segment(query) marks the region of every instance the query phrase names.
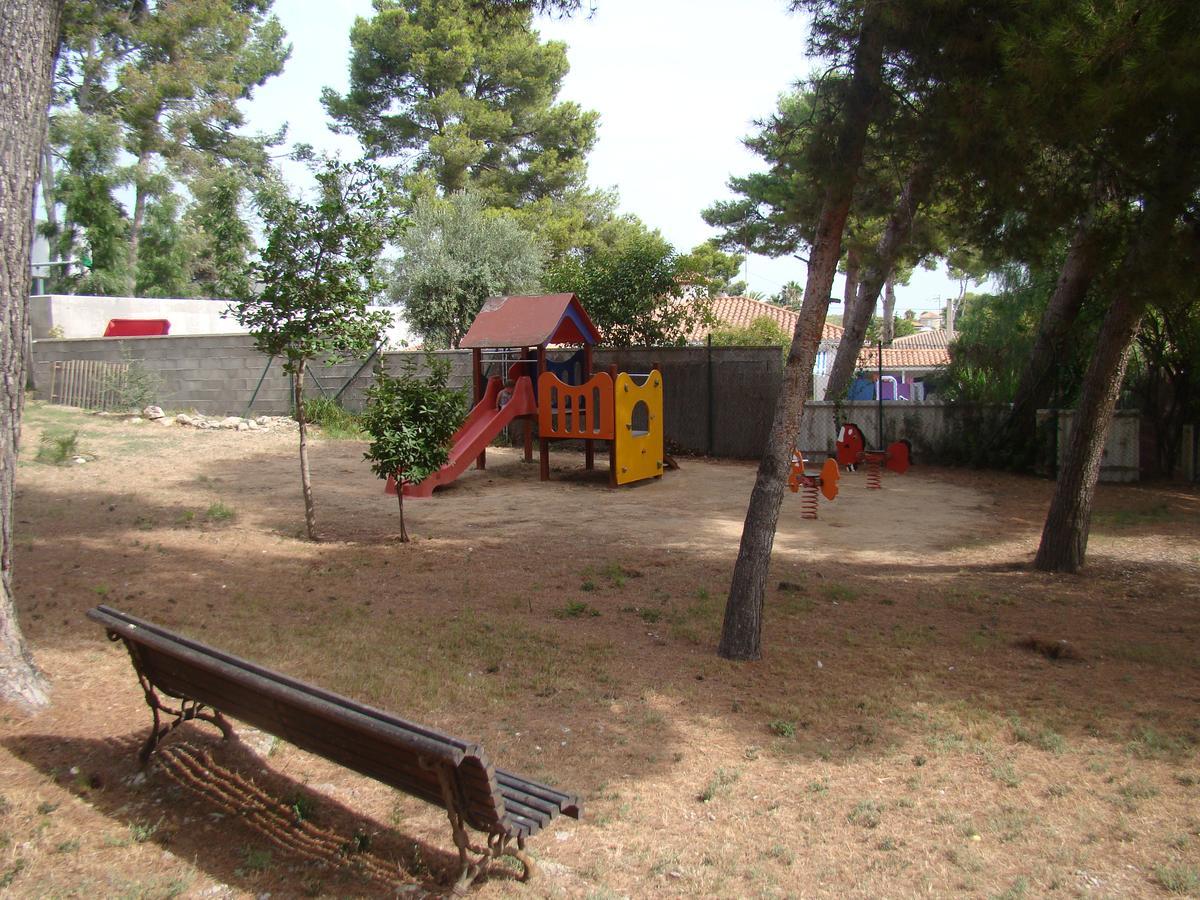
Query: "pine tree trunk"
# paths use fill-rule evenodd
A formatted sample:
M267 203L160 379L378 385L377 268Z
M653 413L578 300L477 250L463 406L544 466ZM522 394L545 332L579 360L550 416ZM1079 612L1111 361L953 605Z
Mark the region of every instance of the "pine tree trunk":
M59 227L56 193L56 184L52 149L48 137L43 143L40 163L41 167L39 182L44 208L48 233L53 236L48 239L48 262L57 262L60 258L58 239ZM50 268L50 276L56 274L55 266Z
M868 127L881 90L882 60L882 35L877 25L878 9L871 5L865 12L855 52L854 67L847 108L837 147L840 166L829 174L809 261L805 293L786 363L774 418L749 502L724 617L718 654L726 659L753 660L761 658L762 611L771 553L788 470L788 457L795 440L803 407L812 385L813 367L828 307L832 285L841 252L841 240L863 156Z
M895 334L894 323L895 299L894 272L886 279L884 287L883 316L881 332L882 342L886 345L890 345L894 339Z
M308 538L313 541L318 541L315 518L315 509L313 499L308 455L307 422L303 402L303 386L306 367L306 361L301 359L293 376L295 413L299 428L299 449L302 490L305 509L305 519Z
M1083 565L1088 539L1092 505L1107 436L1135 333L1145 306L1145 300L1138 292L1126 291L1118 294L1103 323L1098 347L1086 374L1067 451L1044 527L1034 564L1038 570L1074 573Z
M926 162L920 162L913 168L902 190L896 206L877 245L871 262L867 267L858 288L858 297L853 308L843 321L844 331L831 369L824 400L836 400L845 395L855 371L867 330L882 288L894 269L897 257L908 241L916 213L932 187L933 166Z
M1093 501L1107 435L1123 379L1130 351L1149 297L1144 285L1149 256L1167 244L1175 218L1168 206L1153 199L1148 201L1136 239L1124 257L1112 293L1113 299L1103 321L1096 349L1084 378L1068 447L1044 526L1034 565L1037 570L1073 573L1078 571L1085 559Z
M861 265L860 254L852 249L847 251L845 270L845 283L843 297L843 325L850 316L857 301L858 289L860 283Z
M62 0L9 0L0 19L0 155L0 360L3 400L0 404L0 696L31 710L48 704L47 681L36 667L18 626L13 588L13 506L17 457L23 404L27 309L35 184L39 167L39 155L45 141L53 62L63 4Z
M1040 321L1034 345L1020 376L1013 406L1005 422L1002 445L1013 447L1031 444L1036 424L1036 411L1049 403L1054 385L1053 375L1070 332L1077 318L1100 263L1100 242L1093 215L1089 214L1079 221L1055 287Z
M140 241L148 193L145 184L149 174L150 152L142 151L139 155L134 177L135 191L134 213L130 229L130 238L127 261L128 271L127 280L128 296L132 297L136 296Z

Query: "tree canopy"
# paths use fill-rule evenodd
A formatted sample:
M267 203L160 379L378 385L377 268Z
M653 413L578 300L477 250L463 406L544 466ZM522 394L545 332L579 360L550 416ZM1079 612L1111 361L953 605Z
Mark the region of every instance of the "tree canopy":
M545 286L552 291L576 293L602 334L607 345L619 347L676 345L683 343L696 326L709 321L711 305L707 292L701 291L693 298L683 298L680 293L680 259L671 246L658 233L643 230L611 248L601 248L587 254L574 254L554 263L545 274Z
M404 518L403 484L418 484L441 468L449 458L451 439L467 416L466 398L463 392L449 387L450 363L427 354L430 372L424 379L416 374L414 361L398 376L391 376L380 367L375 382L368 390L366 405L360 421L372 439L364 455L379 478L393 478L396 484L401 523L401 543L409 540Z
M542 275L544 250L540 242L520 227L508 213L485 210L482 199L473 192L462 191L444 199L429 195L418 200L399 243L401 254L393 269L389 297L404 308L406 321L423 337L427 349L456 348L487 297L536 291Z
M283 136L242 134L245 119L239 104L282 68L290 50L278 20L270 12L270 0L161 0L156 4L70 0L66 8L51 111L50 139L42 160L42 191L52 258L69 257L90 246L93 270L81 279L61 278L57 286L97 292L154 295L232 294L246 288L240 277L250 248L248 230L234 236L232 219L244 220L244 197L271 176L267 150ZM128 211L117 196L126 187L132 190L133 205ZM205 227L216 219L231 225L217 236Z
M540 41L529 12L482 11L464 0L376 0L374 17L357 19L351 34L350 88L344 95L327 88L321 97L338 130L356 135L372 158L403 162L416 194L423 178L448 195L472 187L490 207L520 207L546 197L563 198L585 186L586 155L596 141L597 114L555 99L568 69L565 44Z

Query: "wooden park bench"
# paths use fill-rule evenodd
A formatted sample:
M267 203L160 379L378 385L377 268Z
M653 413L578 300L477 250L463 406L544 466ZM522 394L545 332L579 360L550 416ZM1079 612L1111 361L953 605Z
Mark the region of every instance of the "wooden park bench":
M560 813L578 819L582 809L577 797L493 767L482 748L248 662L104 605L88 611L88 617L105 627L110 640L125 642L153 717L152 730L139 753L143 765L165 736L187 720L200 719L218 726L227 740L233 735L225 713L317 755L447 810L462 868L455 888L461 891L483 872L491 860L507 854L522 863L521 882L533 876L534 865L525 852L526 839L543 829ZM486 846L472 844L467 826L486 834ZM159 695L175 699L177 706L166 705Z

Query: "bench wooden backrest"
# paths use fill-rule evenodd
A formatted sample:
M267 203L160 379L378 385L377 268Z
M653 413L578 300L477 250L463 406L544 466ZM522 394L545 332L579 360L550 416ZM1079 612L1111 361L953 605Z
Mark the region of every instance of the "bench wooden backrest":
M484 832L508 831L505 806L495 771L481 748L211 648L153 624L105 606L88 611L88 616L125 642L142 675L164 693L208 705L322 757L444 808L445 801L437 769L449 774L469 825Z

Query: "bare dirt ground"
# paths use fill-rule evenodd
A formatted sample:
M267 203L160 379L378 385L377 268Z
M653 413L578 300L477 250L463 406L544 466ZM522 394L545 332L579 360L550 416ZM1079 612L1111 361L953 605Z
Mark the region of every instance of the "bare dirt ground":
M321 544L303 541L295 433L201 432L30 406L18 476L15 576L20 620L53 689L53 706L34 718L0 706L0 894L23 896L221 897L384 896L441 892L455 861L444 814L243 726L234 745L206 725L186 725L144 774L134 758L150 720L127 655L83 615L103 601L278 669L483 744L497 763L583 795L585 821L559 821L530 843L542 873L524 886L502 865L471 891L481 897L851 896L1114 897L1200 894L1200 494L1173 486L1101 487L1085 574L1049 577L1028 569L1053 485L1024 477L916 467L871 493L854 473L815 522L800 519L797 497L785 498L767 598L764 660L748 665L718 660L714 651L754 465L689 459L660 481L613 491L574 454L557 454L551 483L511 450L489 450L489 465L429 500L406 504L414 543L398 545L398 511L351 441L316 441L312 458ZM33 461L41 432L76 429L88 463L64 468ZM1081 659L1053 661L1021 644L1068 640Z

